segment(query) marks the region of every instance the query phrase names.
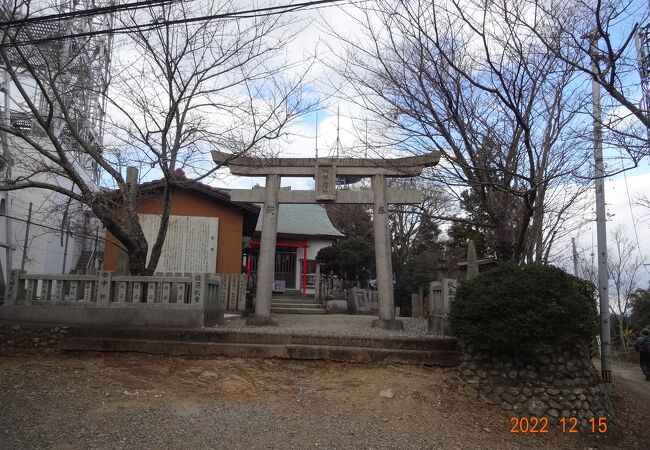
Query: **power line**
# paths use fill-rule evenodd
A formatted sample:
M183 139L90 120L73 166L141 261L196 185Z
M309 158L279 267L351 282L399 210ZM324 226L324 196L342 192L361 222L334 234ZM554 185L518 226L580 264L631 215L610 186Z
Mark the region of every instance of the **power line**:
M35 16L12 20L4 22L0 22L0 26L5 28L14 26L18 27L23 25L34 24L38 24L44 22L54 22L81 17L109 14L114 12L118 12L146 8L153 6L163 5L167 3L174 3L180 0L147 0L145 1L128 3L103 7L87 9L41 16Z
M146 8L148 7L162 5L166 3L173 3L180 0L147 0L138 2L127 3L67 12L47 15L26 17L19 19L15 19L3 22L0 22L0 27L6 28L15 26L17 27L29 24L38 24L44 22L53 22L81 17L107 14L117 12Z
M642 265L641 266L646 272L650 273L650 270L646 266L645 262L646 258L644 256L641 252L640 241L639 241L635 218L632 206L630 193L625 169L623 172L624 184L627 197L627 200L630 212L630 216L634 233L637 251L641 260ZM619 156L622 162L624 160L622 150L619 147Z
M314 7L331 6L334 4L343 2L350 3L350 0L317 0L293 4L251 9L218 14L207 15L173 20L160 20L147 24L137 24L114 28L62 35L17 42L6 43L0 44L0 48L31 45L74 38L87 37L109 34L120 34L135 31L143 32L168 26L172 26L200 22L207 22L220 19L233 19L256 18L268 16L279 15L300 10L316 9Z
M623 172L624 181L630 213L630 217L632 222L633 229L635 237L637 250L642 262L642 266L646 272L650 273L650 271L644 263L645 259L641 251L636 225L636 221L634 216L628 184L626 174L626 172Z
M102 238L97 237L91 234L89 235L68 230L64 230L39 223L32 221L31 222L32 225L45 229L54 231L58 234L62 233L68 233L73 236L111 244L117 247L126 251L119 243L115 242ZM0 217L5 217L9 219L14 220L25 223L29 222L27 220L2 213L0 213Z

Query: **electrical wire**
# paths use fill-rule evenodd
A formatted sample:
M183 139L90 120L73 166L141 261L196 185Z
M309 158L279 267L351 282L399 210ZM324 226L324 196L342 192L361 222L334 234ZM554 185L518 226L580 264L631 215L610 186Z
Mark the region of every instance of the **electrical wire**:
M646 259L641 252L640 242L638 236L636 224L636 220L634 216L627 178L626 174L627 170L622 170L624 180L624 184L627 197L628 206L630 211L630 216L634 233L637 251L642 262L641 266L644 270L650 274L650 270L646 266L645 261ZM619 148L619 157L621 161L625 161L624 160L622 149Z
M109 243L119 248L124 249L119 243L108 240L108 239L96 237L95 235L89 235L81 233L71 231L67 230L63 230L64 233L67 232L72 236L79 237L99 242ZM56 233L60 234L62 230L61 229L42 224L29 220L16 217L2 213L0 213L0 217L3 217L25 223L29 223L32 225L45 229L56 231Z
M121 34L133 31L144 32L165 27L200 22L207 22L220 19L237 19L265 17L284 14L301 10L307 10L331 6L336 3L346 2L351 4L351 0L317 0L306 2L237 11L226 13L208 15L172 20L160 20L147 24L137 24L114 28L62 35L16 42L7 42L0 44L0 48L12 47L29 45L83 37L90 37L108 34Z
M641 251L636 225L636 221L634 216L627 178L625 170L623 173L624 181L630 213L630 216L632 223L636 243L636 247L642 262L641 267L643 267L646 272L650 274L650 270L646 266L644 257Z
M180 0L145 0L145 1L126 3L102 7L92 8L48 15L27 17L0 22L0 28L15 27L31 24L39 24L43 22L55 22L67 19L79 18L80 17L100 15L145 8L161 5L168 3L174 3Z

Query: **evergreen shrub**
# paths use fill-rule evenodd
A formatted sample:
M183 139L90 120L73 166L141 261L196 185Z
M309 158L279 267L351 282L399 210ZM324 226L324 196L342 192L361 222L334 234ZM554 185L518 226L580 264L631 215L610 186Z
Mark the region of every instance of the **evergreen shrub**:
M467 343L488 348L491 352L522 357L531 356L555 349L558 345L577 344L587 344L598 331L598 315L596 305L596 290L592 283L573 276L556 267L537 264L522 266L501 266L480 274L474 279L464 281L457 290L455 299L450 306L449 322L452 333Z

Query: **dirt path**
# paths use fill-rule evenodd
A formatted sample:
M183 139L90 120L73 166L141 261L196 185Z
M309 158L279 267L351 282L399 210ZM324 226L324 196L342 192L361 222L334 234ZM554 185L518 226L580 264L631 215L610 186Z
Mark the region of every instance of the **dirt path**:
M624 386L624 388L632 392L647 405L650 405L650 381L646 381L644 376L638 364L636 365L625 365L615 362L612 363L614 388L615 390L619 384Z
M308 448L493 449L538 448L546 449L607 448L610 444L581 436L563 434L555 427L546 434L515 434L510 432L510 416L497 407L487 406L460 395L453 370L412 366L376 366L319 362L219 358L199 359L138 355L103 355L99 354L30 358L0 358L0 399L4 417L0 424L0 449L44 448L61 449L202 448L255 449L259 448L298 449ZM639 439L632 437L612 448L641 448Z

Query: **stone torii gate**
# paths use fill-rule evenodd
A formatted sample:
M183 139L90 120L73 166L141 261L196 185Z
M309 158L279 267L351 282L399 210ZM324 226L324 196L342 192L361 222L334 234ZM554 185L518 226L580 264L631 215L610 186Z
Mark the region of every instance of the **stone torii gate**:
M372 204L379 308L379 319L372 322L372 326L390 329L403 329L403 323L395 318L390 237L388 215L388 204L418 204L422 202L422 192L418 190L388 189L385 177L412 177L420 175L425 167L435 166L440 158L437 152L414 157L387 159L327 158L261 158L242 156L236 157L231 154L213 151L212 156L215 163L229 166L231 174L243 176L266 176L265 190L231 190L231 201L264 203L260 250L258 262L257 290L254 315L247 320L248 325L277 325L277 321L271 317L271 301L274 276L278 213L278 205L282 203L325 204L329 203L350 204ZM336 177L371 177L373 190L336 190ZM315 177L316 190L280 190L281 177Z

